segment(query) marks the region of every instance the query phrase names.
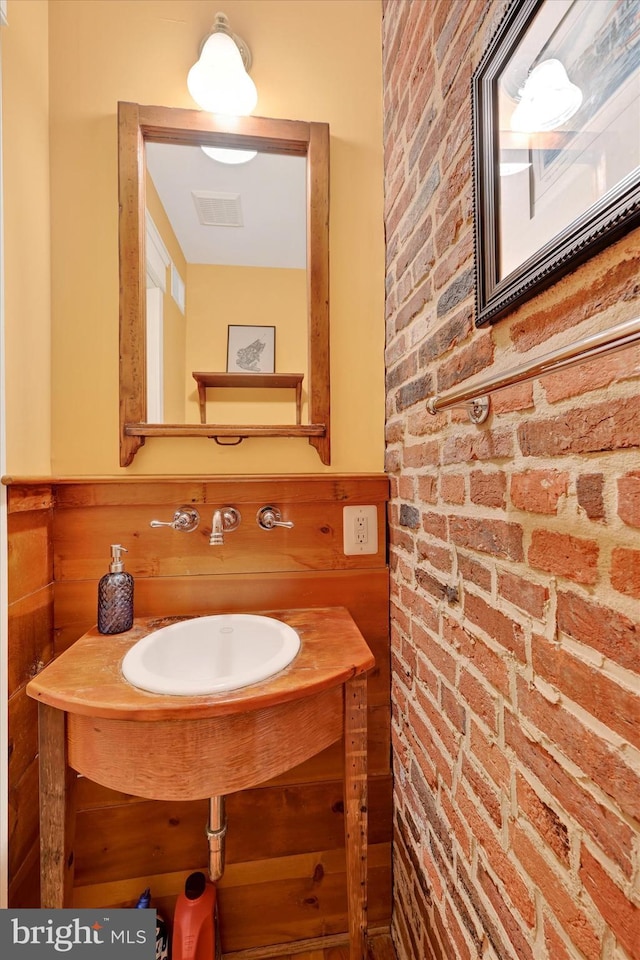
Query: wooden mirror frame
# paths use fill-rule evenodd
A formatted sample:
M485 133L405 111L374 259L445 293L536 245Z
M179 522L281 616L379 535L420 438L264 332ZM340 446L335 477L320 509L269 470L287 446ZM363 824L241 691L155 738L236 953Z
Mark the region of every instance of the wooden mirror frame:
M330 463L329 284L329 124L250 117L228 119L196 110L150 106L120 101L118 108L120 306L120 465L128 467L147 437L206 437L233 443L249 437L307 437L325 465ZM265 425L171 424L146 422L146 354L145 141L259 150L307 157L308 419L309 424Z

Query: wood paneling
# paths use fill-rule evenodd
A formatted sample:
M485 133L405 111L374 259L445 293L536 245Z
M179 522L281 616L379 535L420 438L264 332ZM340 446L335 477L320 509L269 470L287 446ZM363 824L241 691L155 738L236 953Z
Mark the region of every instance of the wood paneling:
M107 570L110 542L121 542L128 547L127 568L135 577L135 614L140 617L336 606L347 607L377 660L368 677L369 727L369 920L375 925L389 925L391 898L391 808L388 589L385 530L388 483L384 476L317 476L66 480L53 483L53 509L39 483L15 485L12 577L15 600L13 682L21 686L39 662L49 657L50 593L27 601L26 597L47 586L46 571L55 570L53 620L56 655L96 624L97 581ZM260 787L228 796L227 868L219 887L224 953L295 942L330 934L346 938L347 924L341 743L336 744ZM78 778L74 902L78 906L129 906L147 884L169 919L187 874L196 869L207 870L206 801L144 801ZM379 553L345 558L342 552L342 506L374 503L379 514ZM213 510L229 503L242 512L242 527L226 537L223 547L208 546ZM34 868L33 825L25 820L17 835L14 892L20 899L26 888L20 869ZM201 525L192 535L148 527L151 519L169 520L180 504L193 504L201 514ZM254 520L258 509L267 503L278 507L295 528L261 531ZM39 503L48 522L20 523L32 511L20 511L18 490L30 506ZM22 786L36 769L22 761ZM40 624L20 625L26 610ZM171 756L157 756L158 765L171 765ZM24 708L15 701L14 713L21 716ZM11 814L22 818L17 802ZM21 733L20 742L35 742Z
M53 493L50 484L40 482L8 487L8 658L6 679L8 696L9 866L9 906L39 906L38 780L37 748L37 710L25 691L25 684L53 657L53 568L52 535Z
M33 677L53 658L53 584L49 583L36 591L14 601L8 608L8 627L11 640L8 653L8 692L10 696L23 686Z
M294 960L349 960L349 948L344 936L338 935L327 936L301 941L289 945L288 949L281 945L265 948L254 948L225 954L224 960ZM396 953L389 933L375 931L369 934L367 960L396 960Z

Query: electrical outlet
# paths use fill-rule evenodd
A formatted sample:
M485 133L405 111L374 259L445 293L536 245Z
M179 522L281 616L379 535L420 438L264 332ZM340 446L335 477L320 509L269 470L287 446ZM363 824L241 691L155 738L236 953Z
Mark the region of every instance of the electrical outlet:
M375 505L343 506L343 549L345 555L374 554L378 552L378 534L377 509Z

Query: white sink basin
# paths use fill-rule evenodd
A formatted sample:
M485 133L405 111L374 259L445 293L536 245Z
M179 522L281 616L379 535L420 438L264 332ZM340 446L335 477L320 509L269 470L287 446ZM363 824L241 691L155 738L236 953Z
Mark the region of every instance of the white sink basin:
M236 689L265 679L285 668L295 657L300 647L299 635L289 625L270 617L245 614L231 614L200 617L178 622L162 628L139 640L125 655L122 665L122 674L132 685L151 692L176 695L203 695Z

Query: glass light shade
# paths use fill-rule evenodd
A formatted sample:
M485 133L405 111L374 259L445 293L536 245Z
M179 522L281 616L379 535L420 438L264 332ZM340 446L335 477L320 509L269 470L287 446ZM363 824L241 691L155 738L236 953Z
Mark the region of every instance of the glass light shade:
M230 164L239 164L247 162L251 160L257 155L257 151L203 146L201 148L208 157L219 162Z
M583 100L582 92L579 87L571 82L562 63L556 59L550 59L538 64L530 73L521 92L521 99L514 111L511 120L511 128L516 131L525 132L549 131L557 128L577 112Z
M208 112L242 116L250 114L257 104L257 91L254 83L245 70L240 51L232 38L223 32L217 32L209 36L204 45L199 59L189 70L187 84L190 94L198 105Z

